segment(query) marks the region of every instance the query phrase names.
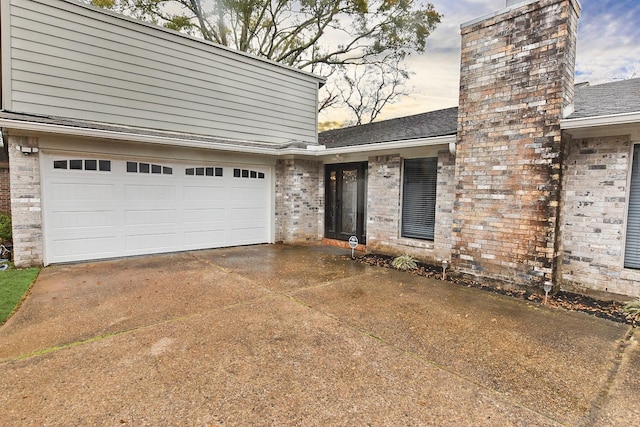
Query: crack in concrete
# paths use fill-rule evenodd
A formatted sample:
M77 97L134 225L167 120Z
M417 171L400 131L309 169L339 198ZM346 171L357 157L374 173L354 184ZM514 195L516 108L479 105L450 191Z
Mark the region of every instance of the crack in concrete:
M611 368L608 373L605 381L597 395L591 403L589 411L580 419L577 425L581 426L596 425L603 408L608 401L610 392L617 378L627 350L629 347L635 331L635 327L630 327L624 337L618 341L614 356L613 362Z
M261 297L229 305L215 309L200 311L186 315L174 317L118 331L111 332L80 340L70 342L65 344L57 345L18 355L0 360L0 365L2 365L48 354L82 345L100 341L114 337L131 333L155 327L155 326L168 324L174 322L181 322L199 316L225 311L246 305L250 305L263 300L272 299L280 295L272 293Z

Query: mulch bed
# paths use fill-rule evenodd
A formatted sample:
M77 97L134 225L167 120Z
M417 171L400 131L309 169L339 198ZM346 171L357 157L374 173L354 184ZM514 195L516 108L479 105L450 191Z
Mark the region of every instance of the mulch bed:
M625 304L615 301L603 301L588 296L562 291L548 296L547 305L563 308L572 311L584 312L597 317L606 319L621 323L634 324L631 320L627 319L622 309ZM491 286L477 282L471 279L447 275L445 281L459 285L526 300L543 304L545 297L543 293L507 288L499 286ZM391 264L393 257L379 254L366 254L355 259L358 261L369 265L389 268L393 268ZM410 274L442 280L442 268L420 263L417 263L418 268L406 272Z

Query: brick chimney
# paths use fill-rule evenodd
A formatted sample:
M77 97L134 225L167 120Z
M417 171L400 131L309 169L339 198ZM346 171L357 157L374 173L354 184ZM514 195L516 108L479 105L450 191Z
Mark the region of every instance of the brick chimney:
M505 9L461 25L462 43L455 198L452 233L453 237L452 267L459 272L470 274L483 281L502 280L520 285L538 286L555 278L558 249L558 223L561 176L562 144L560 125L563 109L572 104L577 26L580 10L578 0L508 0Z

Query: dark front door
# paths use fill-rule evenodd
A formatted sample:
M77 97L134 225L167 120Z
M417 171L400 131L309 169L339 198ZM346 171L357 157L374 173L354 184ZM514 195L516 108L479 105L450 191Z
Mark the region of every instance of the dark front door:
M360 243L364 244L366 235L365 224L365 210L367 162L355 163L326 165L325 170L325 237L342 240L348 240L350 236L356 236Z

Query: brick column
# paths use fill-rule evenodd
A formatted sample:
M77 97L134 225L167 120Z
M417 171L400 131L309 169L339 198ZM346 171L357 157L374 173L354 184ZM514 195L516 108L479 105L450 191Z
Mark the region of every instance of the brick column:
M276 169L276 200L275 204L276 240L288 243L304 243L321 239L323 231L322 222L324 209L323 176L323 166L321 162L311 160L293 159L277 160Z
M451 232L455 187L455 158L448 151L438 152L437 202L436 205L436 221L434 241L434 261L450 260L452 247L452 237Z
M43 242L42 229L40 172L39 157L37 153L26 155L17 150L15 146L23 146L38 147L38 138L9 136L9 148L11 202L14 254L14 262L17 267L24 267L43 264Z
M367 234L366 238L367 248L370 252L379 252L386 253L390 252L390 248L395 248L399 237L401 173L401 159L399 155L388 155L384 156L368 157L367 194Z
M452 264L457 271L474 275L480 279L501 280L522 285L539 285L545 281L555 279L559 246L557 235L561 175L562 141L559 123L564 109L572 102L576 36L579 6L576 0L540 0L507 9L482 21L472 22L462 28L462 52L455 198L452 233L453 237Z
M11 204L10 181L10 173L9 166L8 162L6 163L0 163L0 212L10 214L11 210Z

